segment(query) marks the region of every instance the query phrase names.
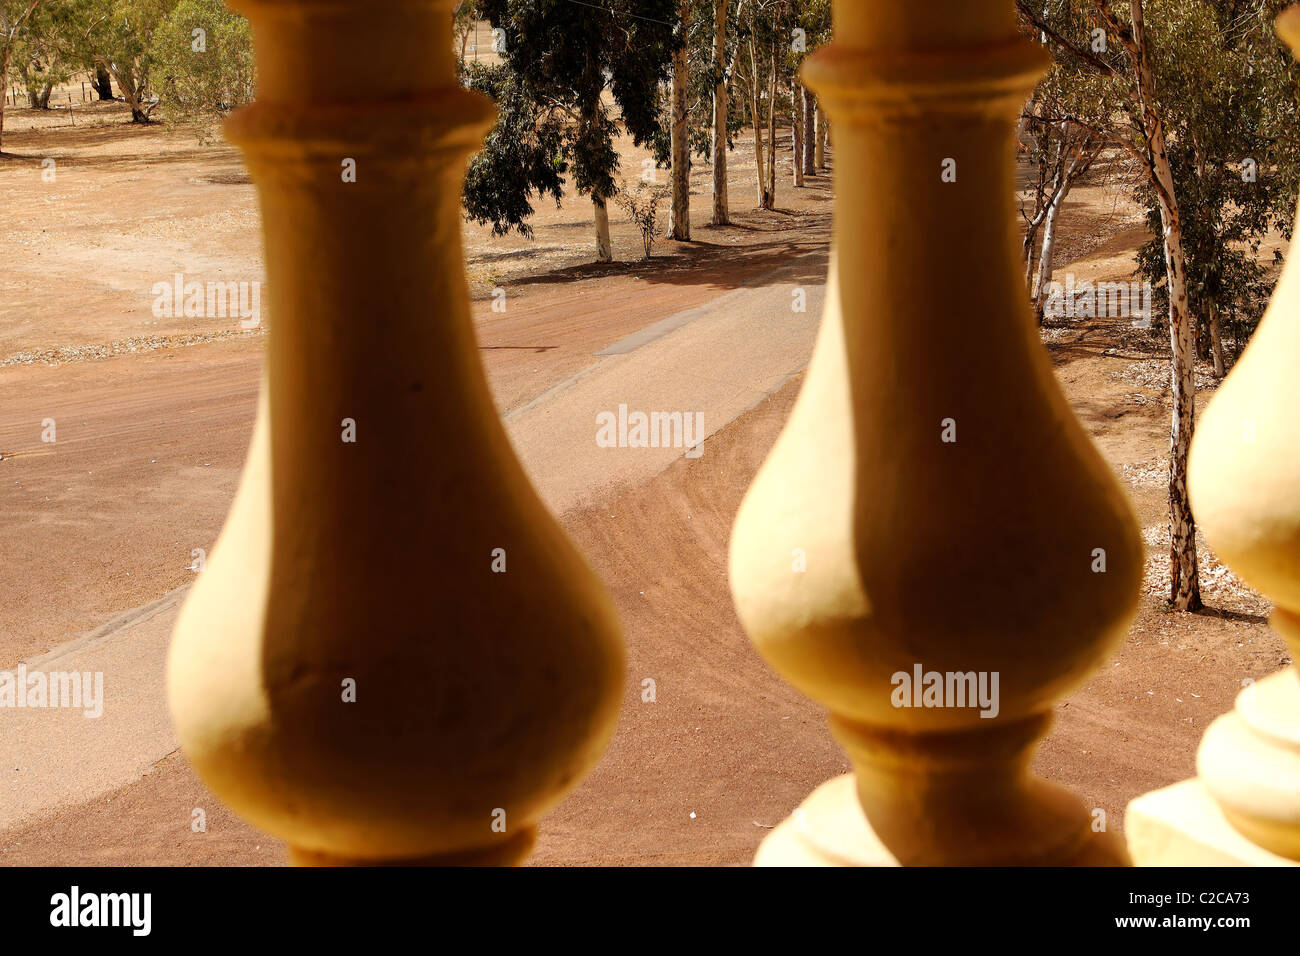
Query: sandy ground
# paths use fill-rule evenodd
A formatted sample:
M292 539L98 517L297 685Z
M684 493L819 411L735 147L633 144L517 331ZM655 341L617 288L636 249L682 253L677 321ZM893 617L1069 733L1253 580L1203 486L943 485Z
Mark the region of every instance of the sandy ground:
M251 425L264 338L209 319L155 319L150 288L178 271L193 277L250 280L261 277L255 196L233 151L123 124L108 106L77 112L78 127L57 128L57 118L12 116L0 168L0 508L0 669L12 666L188 582L192 548L211 546L233 493ZM628 639L629 690L616 739L598 769L544 824L535 863L746 863L761 838L818 783L848 768L817 706L791 690L756 657L735 620L725 582L726 543L740 498L783 423L801 381L796 379L710 440L708 454L566 512L561 518L616 596ZM540 209L535 240L493 240L474 225L466 228L467 266L475 291L482 355L501 410L508 414L593 361L592 354L661 318L698 306L785 265L815 282L824 274L830 202L826 177L796 195L784 180L777 213L753 213L753 148L743 140L734 154L733 228L708 230L709 168L694 171L696 244L664 243L651 262L639 262L639 239L625 222L615 224L616 265L590 266L589 204ZM1134 795L1192 774L1195 748L1208 722L1228 708L1243 679L1262 676L1286 662L1284 646L1265 628L1260 604L1235 586L1209 595L1211 611L1195 616L1165 614L1154 584L1125 643L1093 680L1058 708L1058 724L1037 757L1037 770L1076 789L1120 829L1124 804ZM0 831L0 860L13 864L138 863L275 864L284 850L224 811L175 752L137 782ZM1142 525L1157 532L1166 515L1158 465L1167 448L1167 392L1143 370L1161 357L1160 345L1105 322L1049 330L1046 339L1065 393L1129 492ZM1061 262L1081 278L1128 278L1141 223L1110 189L1077 188L1067 208ZM657 681L658 702L644 705L633 689L647 676ZM510 307L504 316L490 311L490 288L507 287ZM41 182L40 159L56 157L57 181ZM46 417L58 423L54 448L39 440ZM207 832L191 832L191 812L206 810ZM637 154L625 151L626 169L640 169Z

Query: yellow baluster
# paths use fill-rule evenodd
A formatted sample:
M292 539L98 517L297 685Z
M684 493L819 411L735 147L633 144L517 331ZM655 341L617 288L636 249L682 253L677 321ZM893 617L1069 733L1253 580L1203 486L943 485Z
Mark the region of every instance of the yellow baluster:
M837 200L834 254L820 338L792 418L742 504L731 543L731 581L739 616L759 651L786 679L829 708L831 725L857 772L824 785L764 842L756 863L1051 864L1125 862L1123 847L1073 794L1028 774L1031 751L1050 723L1053 702L1082 682L1119 642L1136 604L1143 555L1130 507L1061 395L1027 307L1013 211L1013 129L1021 107L1048 62L1045 51L1019 38L1012 0L937 0L921 9L901 0L836 0L836 42L811 60L804 73L835 125ZM929 706L901 692L919 667L922 673L984 677L993 706ZM956 704L957 680L941 700Z
M1300 409L1300 270L1290 256L1269 306L1248 348L1206 409L1197 428L1189 462L1189 490L1195 517L1215 551L1245 580L1276 603L1270 624L1287 641L1293 660L1300 651ZM1137 798L1129 807L1125 825L1133 858L1139 865L1295 865L1300 862L1300 674L1294 664L1247 687L1237 697L1234 710L1209 726L1197 755L1197 778ZM1294 51L1300 51L1300 7L1291 7L1277 19L1278 32Z
M266 379L248 464L228 523L177 624L169 662L169 697L177 731L190 761L217 795L253 824L286 841L296 863L511 863L526 857L540 817L591 768L612 732L625 673L615 610L596 578L541 503L513 454L484 379L472 326L460 237L460 195L465 160L491 124L491 104L457 84L448 25L452 0L407 0L376 6L325 0L241 0L256 34L260 100L228 122L228 137L241 146L260 191L271 310Z

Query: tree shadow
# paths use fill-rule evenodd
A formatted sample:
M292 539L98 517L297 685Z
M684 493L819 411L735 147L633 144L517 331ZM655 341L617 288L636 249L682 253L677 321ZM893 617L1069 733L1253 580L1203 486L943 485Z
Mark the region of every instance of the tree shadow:
M1220 619L1234 622L1267 625L1269 618L1267 614L1258 614L1213 607L1206 605L1195 613L1199 616Z
M607 263L586 263L561 268L539 275L521 279L518 284L544 286L611 276L630 276L645 282L689 286L712 286L720 290L801 282L819 283L825 281L829 263L829 235L822 239L811 238L806 241L779 239L769 243L739 245L698 240L691 243L672 243L672 253L645 259Z

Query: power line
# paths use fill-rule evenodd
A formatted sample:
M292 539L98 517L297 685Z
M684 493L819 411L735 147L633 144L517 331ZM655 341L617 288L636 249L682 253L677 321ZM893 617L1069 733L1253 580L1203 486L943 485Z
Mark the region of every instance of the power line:
M604 12L614 16L621 16L674 27L677 25L670 22L626 12L613 10L603 6L585 2L582 0L568 0L568 2Z

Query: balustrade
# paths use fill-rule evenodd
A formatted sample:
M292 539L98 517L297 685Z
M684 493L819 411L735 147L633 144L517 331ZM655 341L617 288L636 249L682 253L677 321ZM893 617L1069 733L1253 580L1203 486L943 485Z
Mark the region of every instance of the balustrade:
M602 587L538 499L512 453L485 382L473 335L459 232L463 163L490 125L490 104L458 86L446 28L453 0L399 0L382 10L336 0L240 0L256 31L260 101L227 124L260 189L272 316L265 384L247 467L227 525L179 621L168 666L171 709L188 758L217 795L254 824L286 841L296 863L515 863L526 857L539 819L591 766L611 734L625 673L614 610ZM1058 389L1025 299L1013 194L1012 135L1020 107L1048 63L1045 51L1019 36L1013 0L932 0L923 15L899 0L835 0L836 41L806 64L805 79L836 126L837 210L826 310L812 363L791 419L742 504L731 543L731 586L741 621L762 655L786 678L825 707L856 772L824 784L763 843L756 862L774 864L1125 864L1125 847L1073 793L1030 775L1027 766L1058 702L1115 649L1135 608L1143 553L1129 504ZM1198 518L1222 555L1278 603L1273 625L1300 645L1300 452L1291 415L1299 407L1300 275L1290 264L1252 345L1205 414L1192 455L1192 497ZM1251 686L1205 736L1197 780L1135 801L1129 843L1138 862L1278 862L1300 859L1300 687L1294 667ZM1294 46L1300 13L1279 21Z
M169 701L186 756L215 794L250 822L287 842L296 863L514 863L527 856L539 818L591 768L612 733L625 676L616 613L603 588L538 498L514 456L485 381L473 332L460 236L461 190L466 158L491 126L491 103L458 86L449 33L452 0L399 0L379 6L335 0L240 0L256 34L259 101L228 121L227 136L242 148L260 196L271 312L265 384L247 466L228 522L178 621L169 660Z
M1110 470L1085 436L1057 385L1025 301L1017 224L1008 197L1014 194L1012 135L1021 107L1047 65L1047 52L1019 36L1012 0L936 0L920 16L915 5L888 0L836 0L835 41L806 64L805 81L819 96L835 128L837 205L831 271L820 339L791 418L741 506L730 547L731 584L738 613L755 646L779 673L830 710L830 724L856 771L821 787L763 843L759 864L1109 864L1126 862L1124 846L1074 794L1028 774L1028 763L1058 699L1085 680L1122 638L1135 607L1143 556L1134 517ZM934 705L907 706L899 676L941 674ZM997 707L947 697L952 687L996 687ZM806 554L806 571L790 561L795 548Z

